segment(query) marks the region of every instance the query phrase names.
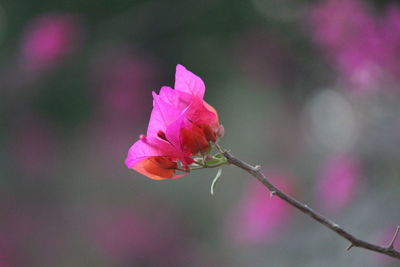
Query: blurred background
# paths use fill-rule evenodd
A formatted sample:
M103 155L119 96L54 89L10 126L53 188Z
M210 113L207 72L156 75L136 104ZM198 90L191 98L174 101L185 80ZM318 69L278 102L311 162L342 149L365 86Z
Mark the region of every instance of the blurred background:
M330 0L319 1L293 0L252 0L156 1L100 0L22 1L1 1L0 8L0 86L1 90L0 159L0 267L29 266L398 266L399 262L375 253L355 248L346 253L347 242L338 236L269 194L257 181L233 166L225 166L214 197L209 194L210 184L217 170L202 170L177 180L153 181L125 167L124 162L128 149L146 129L152 106L151 91L157 91L163 85L173 86L176 63L181 63L204 80L207 88L206 100L217 109L226 133L221 144L242 160L261 165L267 176L281 188L329 217L360 238L383 245L388 243L400 219L400 148L400 3L396 1Z

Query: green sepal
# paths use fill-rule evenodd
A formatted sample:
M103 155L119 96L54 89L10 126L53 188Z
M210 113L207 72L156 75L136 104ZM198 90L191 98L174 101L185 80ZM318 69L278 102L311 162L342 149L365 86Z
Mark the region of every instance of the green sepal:
M220 164L224 161L223 160L214 158L211 159L206 161L205 163L208 167L209 166Z

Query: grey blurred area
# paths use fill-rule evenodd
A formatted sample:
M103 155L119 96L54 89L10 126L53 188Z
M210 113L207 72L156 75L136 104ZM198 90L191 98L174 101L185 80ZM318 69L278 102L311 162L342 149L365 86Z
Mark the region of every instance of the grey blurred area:
M228 1L224 0L186 1L69 0L53 1L47 0L27 1L20 0L0 2L0 145L0 267L45 266L331 266L399 266L399 261L357 248L347 251L348 242L281 201L269 198L269 193L250 176L233 166L224 166L221 179L212 197L209 191L216 169L196 171L180 179L153 181L125 167L124 162L128 149L146 129L152 106L152 91L158 92L162 85L174 86L175 64L181 64L204 80L206 87L205 100L217 110L226 133L219 143L245 162L261 165L266 175L283 190L329 217L359 238L381 245L388 244L400 220L400 115L400 4L394 1L328 0L317 1L275 0ZM400 249L400 240L395 245Z

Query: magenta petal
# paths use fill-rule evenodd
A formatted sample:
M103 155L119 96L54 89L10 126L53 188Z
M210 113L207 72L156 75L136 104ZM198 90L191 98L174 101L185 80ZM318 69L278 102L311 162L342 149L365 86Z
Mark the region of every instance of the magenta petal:
M186 109L182 111L179 117L172 123L167 126L165 134L169 142L173 145L179 149L183 149L181 141L181 131L183 128L190 129L192 128L193 124L198 125L213 123L217 121L216 115L210 111L206 109L203 103L204 101L197 97L191 97L191 103Z
M182 150L181 137L181 129L184 128L189 128L190 122L188 122L186 116L187 110L185 110L177 120L173 123L168 126L166 132L166 136L169 142L177 148Z
M147 135L153 137L157 136L158 132L162 131L165 133L168 125L172 123L180 116L181 112L174 104L178 101L174 95L175 92L170 88L171 92L167 94L168 89L165 86L158 96L154 91L153 94L153 99L154 97L153 104L154 106L151 115L150 121L148 126Z
M175 158L183 158L182 153L169 143L163 140L157 138L149 137L143 137L133 144L129 150L128 155L125 161L126 167L130 168L134 167L137 163L149 157L156 156L165 156Z
M184 92L198 97L203 98L204 96L205 91L205 87L204 83L201 78L200 78L191 72L187 70L183 65L178 64L176 68L175 81L175 83L174 88L178 91Z
M176 91L172 88L167 86L163 86L160 90L159 95L158 97L163 101L168 104L174 107L177 107L178 109L179 103L179 96Z

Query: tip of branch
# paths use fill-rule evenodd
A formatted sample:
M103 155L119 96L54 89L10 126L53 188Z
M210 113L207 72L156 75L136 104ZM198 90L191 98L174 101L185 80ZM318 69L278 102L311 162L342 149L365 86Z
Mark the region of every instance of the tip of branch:
M391 241L388 246L389 249L394 249L394 244L398 236L400 229L400 225L398 225Z
M225 152L223 148L217 143L215 143L215 146L220 153L224 153Z

